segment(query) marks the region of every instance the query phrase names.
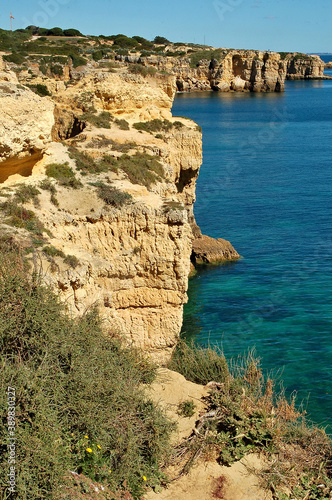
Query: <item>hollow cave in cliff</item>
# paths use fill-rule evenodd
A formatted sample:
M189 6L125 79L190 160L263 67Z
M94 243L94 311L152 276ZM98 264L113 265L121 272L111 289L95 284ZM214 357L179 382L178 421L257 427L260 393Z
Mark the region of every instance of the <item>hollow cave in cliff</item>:
M24 177L29 177L32 173L33 168L37 162L39 162L43 157L42 151L32 151L28 156L22 157L13 157L6 160L0 163L0 183L5 182L11 175L18 174Z
M178 192L178 193L182 193L185 186L187 186L191 181L191 179L195 178L197 175L197 170L189 169L185 169L187 170L181 170L179 178L177 182L176 181L176 185Z

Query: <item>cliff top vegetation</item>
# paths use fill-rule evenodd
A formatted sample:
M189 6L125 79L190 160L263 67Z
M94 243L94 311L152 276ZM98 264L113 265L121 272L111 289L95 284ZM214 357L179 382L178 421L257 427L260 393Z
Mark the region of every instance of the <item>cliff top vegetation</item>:
M60 77L63 73L63 65L68 64L75 68L86 65L89 61L98 62L104 64L118 58L128 57L130 62L139 63L142 57L159 56L177 58L186 57L191 67L197 67L200 60L223 60L230 49L218 49L203 45L178 42L171 42L164 37L158 35L151 41L139 36L129 37L123 34L91 36L86 36L73 28L63 30L57 26L51 29L33 26L29 26L25 29L21 29L11 32L0 28L0 51L8 52L3 56L5 61L16 64L20 70L27 69L31 63L39 65L39 69L44 75L49 74ZM296 59L311 59L311 57L304 54L295 54ZM293 54L286 53L280 53L281 59L286 59Z

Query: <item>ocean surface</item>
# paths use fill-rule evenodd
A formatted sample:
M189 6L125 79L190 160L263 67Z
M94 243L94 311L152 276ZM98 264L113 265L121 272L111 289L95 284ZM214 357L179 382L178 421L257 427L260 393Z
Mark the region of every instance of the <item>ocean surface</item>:
M189 300L184 312L183 336L205 347L208 343L220 345L228 359L243 355L254 348L264 370L283 382L288 394L297 391L297 401L303 403L310 418L315 422L327 426L328 432L332 432L332 234L332 81L296 81L286 83L286 92L269 94L247 93L183 93L176 96L173 108L174 116L187 116L195 120L203 129L203 162L197 184L197 200L194 208L196 219L204 234L229 239L242 257L238 262L219 266L204 267L189 281Z

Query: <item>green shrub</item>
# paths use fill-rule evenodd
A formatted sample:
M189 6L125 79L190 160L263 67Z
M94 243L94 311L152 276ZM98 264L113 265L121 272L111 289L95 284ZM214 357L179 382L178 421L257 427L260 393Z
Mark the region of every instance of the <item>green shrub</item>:
M25 203L30 201L31 199L37 206L38 204L38 196L41 192L35 187L30 185L22 184L16 188L14 199L17 203Z
M79 265L79 260L76 256L72 255L68 255L64 257L64 262L74 269Z
M93 310L78 319L72 319L64 314L64 307L49 289L41 285L38 277L30 278L23 261L12 252L0 258L0 383L0 434L7 437L7 386L16 388L16 480L17 498L24 500L43 498L59 498L67 490L69 471L82 472L105 487L105 497L110 490L118 494L108 494L107 498L120 498L120 491L129 491L135 499L140 499L147 485L158 485L163 478L160 467L168 455L171 425L162 412L146 397L142 384L152 380L154 373L153 366L136 351L123 348L119 342L103 334L98 316ZM7 447L4 443L1 447L0 494L2 498L8 497L7 482L8 465ZM82 484L70 484L73 490L68 498L77 498Z
M138 47L138 42L134 39L121 34L112 37L114 41L114 45L123 49L127 49L136 47L137 45Z
M13 63L17 65L21 65L25 60L25 57L18 53L13 53L9 55L4 55L3 58L5 61Z
M62 76L63 74L63 67L59 64L58 63L51 65L51 69L50 67L52 73L57 76Z
M51 96L51 94L48 90L46 86L42 84L37 84L36 87L36 93L41 96L43 97L46 96Z
M51 29L49 29L47 34L50 36L62 36L64 35L63 30L59 27L55 27Z
M42 73L42 74L46 75L47 73L48 66L44 63L43 62L39 64L39 69Z
M98 61L102 59L104 55L102 50L97 50L93 52L92 55L93 60L97 62Z
M162 166L155 156L144 153L137 153L131 156L125 154L118 159L116 166L124 172L125 172L129 179L134 184L138 184L146 186L148 188L158 180L161 180L164 174L164 171Z
M156 74L157 73L157 69L155 67L151 66L144 66L141 64L131 64L128 69L129 69L129 72L135 74L139 74L143 76L144 77L148 76L152 76Z
M193 52L190 56L190 66L193 68L197 67L198 64L200 60L204 60L204 59L209 61L215 59L219 61L220 63L226 56L228 51L224 49L206 49L208 50L197 51Z
M44 180L40 182L39 186L41 189L50 191L51 195L50 199L52 203L56 206L59 206L59 203L55 195L57 191L54 185L50 180L46 179L44 179Z
M25 229L30 232L34 233L38 235L42 235L44 228L43 224L39 220L34 212L26 209L22 206L17 204L14 198L5 202L1 204L1 208L3 209L4 213L7 217L5 220L5 223L14 227Z
M156 36L153 41L156 44L162 44L166 45L170 43L170 42L167 38L160 36Z
M96 148L98 149L106 147L110 150L111 149L115 151L126 153L132 149L136 149L137 145L138 144L130 142L120 143L116 142L113 140L105 137L105 136L101 134L94 137L87 145L88 148ZM105 159L107 158L110 162L117 161L112 157L107 155L103 158Z
M117 159L109 155L104 155L104 156L100 163L101 168L104 168L106 172L108 170L115 172L118 172L118 168L119 168Z
M74 53L72 53L71 52L70 57L72 61L73 67L76 68L80 66L83 66L87 64L87 59Z
M67 29L63 30L63 34L66 36L83 36L81 32L76 29L74 29L70 28L72 29Z
M46 36L48 35L49 30L46 28L39 27L41 28L37 28L36 32L33 34L37 34L42 37L38 40L41 41L45 41L47 40Z
M0 206L4 211L5 215L7 215L7 219L5 219L6 224L26 230L39 235L43 235L44 228L43 224L39 220L34 212L23 207L19 205L13 201L6 201Z
M296 61L301 60L311 60L313 59L312 56L309 55L304 53L295 53L297 54L293 55L292 59Z
M46 175L53 178L57 180L60 185L71 188L76 189L82 186L82 183L77 179L73 170L69 167L68 163L62 164L53 163L46 166Z
M71 145L68 149L70 158L74 160L76 164L76 168L81 171L82 175L93 174L98 174L102 172L106 172L109 168L102 162L96 162L91 156L84 152L80 152L78 149Z
M227 362L222 353L210 348L205 349L193 344L189 345L184 342L179 342L175 350L172 358L168 366L169 369L176 371L182 374L187 380L204 385L211 381L214 381L223 383L229 379L229 371Z
M138 42L138 43L142 44L147 42L150 43L148 40L140 36L133 36L132 38Z
M26 84L27 88L28 87L34 92L38 95L42 97L49 96L51 96L51 94L48 90L46 86L47 85L39 84L34 85Z
M114 187L105 185L98 186L98 196L108 205L116 207L120 207L128 203L132 200L132 196L125 192L123 192L118 189Z
M117 66L119 65L112 61L110 62L103 62L99 63L99 67L103 68L108 69L110 73L116 73L115 68L119 67Z
M130 129L129 124L126 120L122 119L116 119L118 118L114 119L114 123L122 130L128 130Z
M195 429L191 436L176 447L172 464L180 466L179 474L187 472L198 456L206 454L216 456L219 463L229 465L251 452L263 452L268 461L259 476L267 490L272 489L275 499L287 499L283 492L285 484L292 494L288 498L327 498L332 491L332 483L330 475L330 463L332 455L332 443L324 431L307 425L301 412L296 409L294 395L288 402L283 391L277 392L271 379L264 379L259 362L251 353L244 359L232 364L229 370L222 354L210 349L204 349L181 342L175 352L169 367L177 370L192 381L204 383L213 380L209 395L205 400L208 411L197 419ZM317 477L322 488L317 496Z
M191 400L187 400L182 402L178 405L178 408L177 413L181 416L183 416L188 418L192 417L195 413L195 409L196 407L195 403Z
M56 189L53 183L48 179L45 179L39 183L39 185L40 189L47 190L51 192L52 194L56 194Z
M285 58L290 54L287 52L279 52L281 60L287 59Z
M85 113L79 118L83 121L87 121L93 125L98 128L103 128L110 129L111 127L110 123L111 119L111 117L110 113L106 111L102 111L102 112L98 114L91 113Z
M179 203L181 202L171 200L171 201L164 202L163 205L164 212L167 213L171 211L172 210L179 210L183 211L185 208L182 203Z
M138 122L133 124L134 128L141 131L145 131L151 133L151 134L157 132L167 132L172 129L173 125L174 126L179 129L179 122L178 121L173 123L168 120L155 119L150 121L144 122Z
M64 258L65 256L65 254L60 250L59 250L52 246L45 246L42 250L46 255L50 257L54 257L58 256Z

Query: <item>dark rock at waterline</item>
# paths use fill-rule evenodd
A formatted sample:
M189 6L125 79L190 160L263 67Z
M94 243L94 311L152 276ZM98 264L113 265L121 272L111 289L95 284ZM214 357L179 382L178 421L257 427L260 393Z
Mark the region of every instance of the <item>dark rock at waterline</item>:
M216 239L205 235L200 236L193 241L193 246L191 259L194 264L215 263L225 261L233 261L237 260L241 257L228 240L220 238Z

